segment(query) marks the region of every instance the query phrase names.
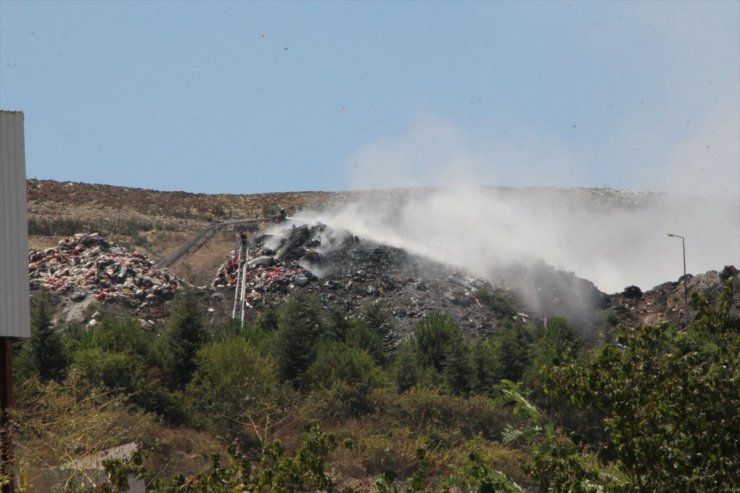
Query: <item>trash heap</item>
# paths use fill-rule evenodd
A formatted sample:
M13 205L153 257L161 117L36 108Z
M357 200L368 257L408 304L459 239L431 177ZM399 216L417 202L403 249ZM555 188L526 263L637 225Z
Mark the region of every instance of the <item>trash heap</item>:
M463 332L472 335L484 335L494 330L501 318L487 303L493 295L510 300L510 293L459 270L409 253L401 249L361 239L347 232L335 230L317 222L311 225L296 225L272 229L269 233L251 239L246 272L246 299L255 316L261 308L278 305L287 293L297 289L301 289L314 293L323 306L340 305L351 313L361 311L370 304L380 303L394 318L400 336L413 332L416 322L430 312L444 312L457 321ZM237 251L232 251L218 270L211 287L222 290L236 285L239 260ZM233 301L233 295L224 297Z
M292 258L288 255L279 255L265 244L273 237L262 235L257 239L255 244L250 248L246 262L247 266L245 283L247 293L246 298L248 302L257 304L261 303L264 295L273 293L286 294L294 286L304 287L312 281L316 281L317 277L299 263L300 258ZM232 250L227 258L219 268L216 277L212 283L212 288L219 289L236 285L239 266L239 255L237 250Z
M734 284L735 288L732 293L729 309L736 314L740 309L740 290L736 288L740 282L738 275L738 269L730 265L719 271L712 270L702 274L693 275L689 274L675 281L663 283L647 291L643 292L635 286L628 286L623 292L610 295L610 307L615 314L632 324L639 325L653 325L668 321L679 326L683 325L685 318L685 294L684 289L688 288L688 293L699 293L710 299L716 299L723 290L727 282ZM698 315L697 309L690 308L689 315L691 321Z
M173 298L176 291L184 282L166 270L159 268L143 254L110 244L98 233L80 233L60 240L57 247L40 250L30 249L29 254L29 276L31 290L45 288L62 295L71 301L78 302L92 298L98 301L119 301L138 308L155 307Z

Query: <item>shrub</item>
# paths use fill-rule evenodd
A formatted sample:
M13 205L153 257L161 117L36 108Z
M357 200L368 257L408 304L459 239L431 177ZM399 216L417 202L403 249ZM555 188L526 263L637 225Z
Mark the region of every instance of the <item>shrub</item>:
M381 368L377 366L373 360L366 351L356 348L348 347L345 343L335 342L321 344L318 349L316 357L306 373L306 386L315 389L331 389L339 400L346 408L349 414L357 416L374 411L371 398L371 390L387 383L387 377Z
M103 318L102 322L99 329L94 330L92 344L106 351L123 353L138 356L148 361L151 361L153 340L152 336L143 329L140 322L136 319L132 318L126 318L120 319L109 316Z
M586 363L574 363L552 370L549 391L581 407L594 409L601 413L607 435L598 448L600 460L617 466L629 479L624 489L648 491L734 491L737 487L737 459L740 447L737 410L740 406L740 368L738 364L740 320L731 310L732 292L729 288L714 305L699 297L694 298L699 314L696 321L683 333L668 325L619 330L618 345L603 345ZM535 467L534 473L542 480L546 480L553 466L551 460ZM565 456L558 467L569 475L579 472L566 469L571 459Z
M402 393L408 391L423 382L421 381L428 380L423 376L424 371L418 363L417 352L414 339L401 344L396 354L394 364L392 369L396 385L398 392Z
M350 346L366 351L378 365L384 365L387 361L387 357L382 337L379 333L370 330L366 322L362 319L352 317L347 320L347 329L345 337L346 343Z
M429 436L436 435L444 446L454 446L460 443L460 439L481 436L489 440L498 439L511 415L508 409L500 406L489 398L482 396L467 397L446 395L435 389L423 388L415 388L399 396L395 395L383 390L376 391L374 397L383 413L381 418L390 422L405 425L415 432Z
M200 349L196 357L197 369L187 389L192 406L201 421L207 424L209 428L220 432L225 431L234 436L246 436L247 430L254 432L253 428L278 411L278 401L279 391L274 362L270 359L261 355L250 343L238 336L233 336L222 341L209 344Z
M476 394L493 395L495 386L499 380L497 356L496 352L489 341L477 341L471 346L470 357L470 387L472 392Z
M144 366L140 360L122 352L111 352L98 348L87 348L79 351L74 354L73 366L79 371L82 378L90 384L101 384L112 389L119 389L129 391L135 391L142 381L145 373Z
M397 335L397 328L393 317L382 303L376 302L366 306L363 313L362 318L365 322L370 332L381 339L383 347L383 353L387 355L391 353L395 347L397 342L396 333Z
M498 363L495 375L495 381L505 379L517 382L521 379L530 361L530 347L532 343L532 337L526 327L519 323L508 321L500 326L490 339L490 343L495 355L495 358Z

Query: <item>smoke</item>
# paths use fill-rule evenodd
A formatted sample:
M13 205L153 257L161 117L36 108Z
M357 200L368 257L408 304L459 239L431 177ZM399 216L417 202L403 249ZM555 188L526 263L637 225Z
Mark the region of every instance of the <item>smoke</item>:
M481 277L493 279L517 265L543 261L556 268L593 282L603 292L617 292L631 284L647 289L682 276L682 255L680 241L667 236L668 232L686 237L687 272L696 274L740 263L740 210L737 197L721 193L713 196L639 192L606 188L508 188L483 186L497 181L497 176L515 167L524 178L530 173L546 177L541 165L533 165L537 153L543 152L548 162L567 176L578 176L581 166L575 154L542 139L536 152L524 160L509 159L504 167L499 160L507 159L506 152L493 152L489 160L458 128L438 121L426 121L412 129L406 137L369 144L352 156L348 182L356 188L383 188L387 191L363 191L353 202L318 213L315 219L371 240L395 246L445 263L460 266ZM721 147L713 160L700 161L705 169L696 171L695 139L681 143L664 178L670 189L682 191L689 180L695 192L709 193L724 180L724 189L738 191L732 184L739 169L729 140L719 135L712 141Z
M686 237L687 272L696 274L740 263L740 174L738 141L733 130L738 128L738 116L720 112L693 123L693 130L672 149L665 151L664 165L653 167L659 176L651 185L672 193L652 193L604 188L496 188L485 185L506 183L566 186L593 181L584 157L542 131L528 139L525 135L479 144L454 125L434 120L421 121L404 136L371 143L359 149L350 159L348 182L355 189L433 186L437 188L366 192L365 198L323 214L322 220L374 240L396 246L445 262L460 265L479 275L490 277L514 264L538 260L591 281L604 292L616 292L633 283L645 290L683 275L681 242L666 235L672 233ZM511 146L522 138L532 141L532 150L514 153Z
M583 45L586 54L603 57L615 71L606 73L603 93L584 103L565 86L559 95L573 105L535 110L522 101L520 113L501 103L474 127L468 122L465 130L447 121L424 119L412 126L407 134L372 142L358 149L348 160L347 184L353 189L397 189L391 192L367 194L365 199L323 214L322 220L368 238L400 247L445 262L460 265L489 279L519 263L538 260L591 281L604 292L616 292L633 283L645 290L683 275L682 242L666 233L685 236L687 272L697 274L740 263L740 134L737 6L686 3L677 8L619 8L618 22L596 22L592 27L593 43ZM594 66L584 68L585 80L599 81ZM631 38L643 41L631 46L624 34L628 24ZM634 192L623 189L659 190L665 193ZM438 187L411 191L397 187ZM499 186L572 188L493 188ZM621 189L587 188L607 184ZM617 74L622 82L612 85Z
M560 270L568 271L593 282L604 292L616 292L633 283L647 290L660 283L677 279L682 273L682 251L678 240L667 237L668 232L687 237L687 269L694 274L720 268L727 264L737 264L740 247L738 231L738 212L735 201L633 192L609 189L563 189L541 188L504 189L466 186L444 188L369 192L361 200L317 214L317 220L375 241L402 248L438 261L461 266L480 276L492 278L514 265L542 260Z

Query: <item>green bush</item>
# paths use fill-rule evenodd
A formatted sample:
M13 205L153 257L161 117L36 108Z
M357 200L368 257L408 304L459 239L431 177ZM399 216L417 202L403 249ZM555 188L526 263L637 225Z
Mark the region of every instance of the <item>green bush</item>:
M499 405L488 397L480 396L467 397L447 395L435 389L417 387L399 395L383 390L376 391L374 397L379 408L378 419L406 426L416 433L421 433L428 437L438 437L441 446L452 447L459 445L463 439L479 436L489 440L498 439L511 416L510 410Z
M112 316L107 316L102 319L101 324L92 331L93 335L92 344L106 351L115 352L119 352L131 355L135 355L152 362L152 351L154 338L143 329L139 320L132 318L115 318Z
M382 342L384 355L390 355L394 350L397 343L397 327L394 318L384 305L379 302L375 302L366 306L361 317L365 322L370 332L380 338Z
M497 331L490 337L490 344L495 356L495 360L498 362L495 374L495 380L499 381L503 379L510 380L516 382L520 381L526 369L530 364L532 336L527 327L519 323L511 321L507 321L495 330Z
M352 317L347 320L347 328L345 337L345 341L349 346L358 348L367 352L377 364L384 365L388 359L384 346L383 339L379 333L371 330L363 319Z
M139 359L122 352L110 352L100 348L89 348L78 351L74 354L73 365L80 373L84 380L93 385L101 384L112 389L118 389L131 392L138 389L144 377L145 371L143 363Z
M441 386L451 393L458 394L467 393L470 388L471 368L468 348L455 321L447 315L439 313L431 313L420 320L417 324L414 335L416 354L421 369L431 369L437 374L432 376L433 383Z
M416 342L412 339L402 343L399 347L394 359L394 363L391 370L394 376L396 387L399 393L405 392L421 384L427 384L431 385L432 379L430 373L432 369L426 370L420 366L417 355Z
M462 339L459 329L453 319L444 314L438 313L432 313L427 315L418 322L414 333L416 344L418 358L422 366L434 368L438 373L443 371L449 350L452 345L460 343Z
M537 328L529 352L529 366L525 369L523 377L527 386L535 392L540 392L545 382L541 375L554 367L561 366L574 361L579 355L585 343L573 327L569 326L566 320L561 318L553 318L548 320L546 325Z
M499 364L496 351L492 346L490 340L481 340L472 344L470 352L470 388L472 393L480 395L493 395L495 385L500 381Z
M263 356L243 337L233 336L224 340L206 345L198 351L196 358L197 369L187 389L191 404L199 420L216 432L229 432L232 436L244 437L253 432L254 428L279 411L279 398L280 392L274 363L270 358Z
M322 344L318 348L316 358L306 372L306 388L331 390L339 401L347 410L350 415L357 416L373 412L374 408L371 398L371 390L387 384L387 375L373 360L366 351L348 346L340 342L331 342Z

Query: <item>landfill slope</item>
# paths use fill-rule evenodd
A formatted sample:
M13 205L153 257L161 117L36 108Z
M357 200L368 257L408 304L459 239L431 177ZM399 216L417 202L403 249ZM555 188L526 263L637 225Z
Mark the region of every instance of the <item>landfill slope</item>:
M482 337L494 331L504 317L517 317L510 292L452 266L448 266L409 254L403 250L361 239L345 231L336 231L322 224L272 228L271 233L252 238L246 265L246 299L248 316L254 316L265 308L278 305L286 295L295 290L304 290L314 295L324 307L340 306L352 313L361 311L376 303L393 316L398 336L403 337L411 333L419 319L432 312L443 312L456 320L464 334L470 337ZM232 251L220 268L212 284L214 290L224 292L223 299L232 300L239 262L237 251ZM491 302L494 298L500 302L498 311Z
M622 293L606 296L587 281L554 269L541 262L528 266L516 266L501 272L498 280L486 280L453 266L441 264L394 247L380 244L318 224L273 226L267 232L250 237L245 276L246 319L254 319L266 310L279 306L287 295L298 290L311 293L325 309L338 308L358 314L377 304L391 316L396 336L401 339L410 335L421 318L433 312L445 313L453 318L468 338L488 336L510 319L545 321L550 316L564 316L588 335L603 318L602 310L607 309L621 321L637 325L658 323L664 320L680 324L685 316L683 281L664 283L644 293L632 285ZM95 324L98 309L104 304L124 314L137 317L143 325L154 329L165 320L175 293L187 283L143 254L115 245L96 233L81 233L60 239L55 247L29 250L29 280L32 294L44 289L53 294L63 320ZM210 319L217 324L231 317L239 262L238 251L232 250L221 265L211 286L196 287ZM726 281L735 282L736 288L731 309L740 310L740 282L737 269L727 265L723 270L687 277L688 290L716 298ZM538 300L534 305L526 292L537 288Z
M395 248L316 224L267 230L270 234L253 236L247 289L248 317L256 317L265 308L278 305L286 294L298 289L314 293L325 307L341 305L354 312L378 303L391 312L400 332L409 333L420 318L433 311L446 312L456 319L465 333L472 336L489 334L510 318L544 319L559 315L595 334L607 310L631 324L656 323L663 320L679 323L684 313L683 282L668 282L637 296L632 290L607 296L587 280L557 270L538 260L528 265L511 265L494 272L474 273L436 263ZM290 211L336 202L345 203L360 199L399 207L409 200L435 192L431 189L406 189L366 192L307 192L243 195L214 195L168 192L45 180L28 180L30 242L39 248L30 251L29 274L33 292L42 287L51 291L64 308L79 315L90 305L104 303L125 309L146 322L165 319L169 301L186 280L193 284L208 284L231 244L231 233L219 232L208 244L169 270L156 268L156 262L178 244L213 221L256 217L283 207ZM552 196L607 212L620 207L639 209L656 199L656 195L607 189L490 189L495 193L528 201ZM212 287L198 289L212 320L216 323L232 315L234 259L228 257ZM689 292L717 294L723 277L739 281L733 267L688 277ZM733 308L740 308L740 285L733 300ZM102 235L76 232L97 230Z

